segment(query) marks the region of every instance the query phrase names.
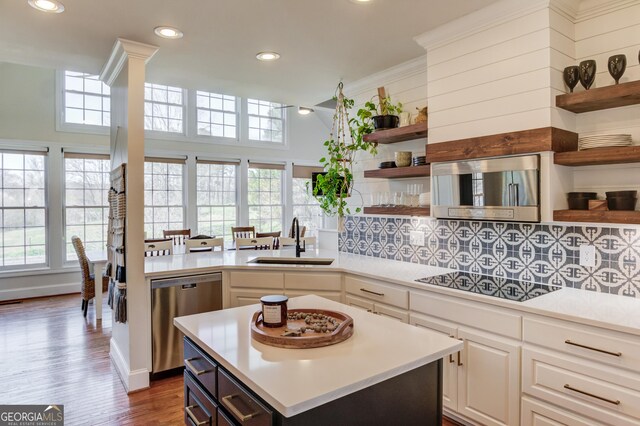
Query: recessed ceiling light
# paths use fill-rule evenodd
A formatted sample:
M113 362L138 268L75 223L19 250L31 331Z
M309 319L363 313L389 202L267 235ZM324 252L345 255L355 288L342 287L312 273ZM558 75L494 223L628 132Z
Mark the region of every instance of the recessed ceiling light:
M28 0L28 4L32 7L38 10L50 13L59 13L63 12L65 8L63 4L55 0Z
M299 107L298 109L298 113L301 115L307 115L313 112L314 112L314 110L310 108L306 107Z
M161 37L169 39L178 39L183 37L183 33L179 30L176 28L171 27L167 26L159 26L154 29L155 34Z
M263 61L272 61L276 60L281 57L278 53L274 52L261 52L256 55L256 59Z

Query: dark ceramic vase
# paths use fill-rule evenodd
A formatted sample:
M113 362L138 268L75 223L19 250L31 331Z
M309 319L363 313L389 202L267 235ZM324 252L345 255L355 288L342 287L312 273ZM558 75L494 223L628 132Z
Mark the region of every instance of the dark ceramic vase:
M565 83L570 90L570 93L573 93L573 90L577 84L579 80L579 67L574 65L575 66L570 66L565 68L563 72L563 78Z
M620 79L624 73L626 69L626 65L627 63L625 54L616 55L612 56L608 59L608 68L609 72L614 79L616 84L618 84Z
M393 128L397 128L399 124L399 117L394 115L379 115L372 117L374 127L375 131L380 130Z
M579 68L579 78L581 83L586 90L588 90L594 82L596 74L596 64L595 60L585 60L580 63Z

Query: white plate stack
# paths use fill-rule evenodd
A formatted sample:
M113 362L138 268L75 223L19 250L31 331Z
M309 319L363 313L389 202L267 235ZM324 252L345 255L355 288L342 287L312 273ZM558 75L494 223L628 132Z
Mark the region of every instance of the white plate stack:
M578 143L578 150L584 150L596 148L630 146L633 144L632 139L630 134L612 134L608 135L597 135L580 137Z

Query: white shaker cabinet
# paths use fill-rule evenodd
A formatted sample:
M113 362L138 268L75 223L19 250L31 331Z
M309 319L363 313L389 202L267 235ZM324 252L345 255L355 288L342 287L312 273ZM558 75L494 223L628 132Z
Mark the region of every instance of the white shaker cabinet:
M457 355L444 360L443 367L444 378L443 395L443 405L450 411L478 424L496 426L517 425L520 418L520 385L521 317L512 311L459 300L426 292L410 291L410 322L415 325L432 329L464 341L464 349Z
M398 320L405 323L409 323L408 303L409 290L401 286L396 286L371 279L356 277L347 275L345 278L345 289L346 293L345 300L346 304L363 309L378 315L385 316Z

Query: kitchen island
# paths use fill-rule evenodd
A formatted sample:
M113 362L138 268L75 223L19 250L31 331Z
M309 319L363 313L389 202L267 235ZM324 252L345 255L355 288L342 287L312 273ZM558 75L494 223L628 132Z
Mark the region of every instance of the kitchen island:
M210 398L209 409L202 408L200 403L185 411L185 415L198 417L190 421L202 421L201 415L232 417L243 424L369 424L440 424L442 413L442 358L461 349L462 343L441 334L400 323L313 295L290 299L288 308L314 308L339 311L350 315L354 321L354 335L347 340L332 346L310 349L285 349L268 346L251 340L250 323L253 313L261 308L255 305L177 318L173 322L186 335L185 358L192 358L185 371L185 384L196 390L185 389L185 399L194 394L195 401ZM197 379L206 370L218 370L209 391L205 389L207 381ZM211 364L209 368L199 365L200 361ZM212 413L213 406L219 414Z

